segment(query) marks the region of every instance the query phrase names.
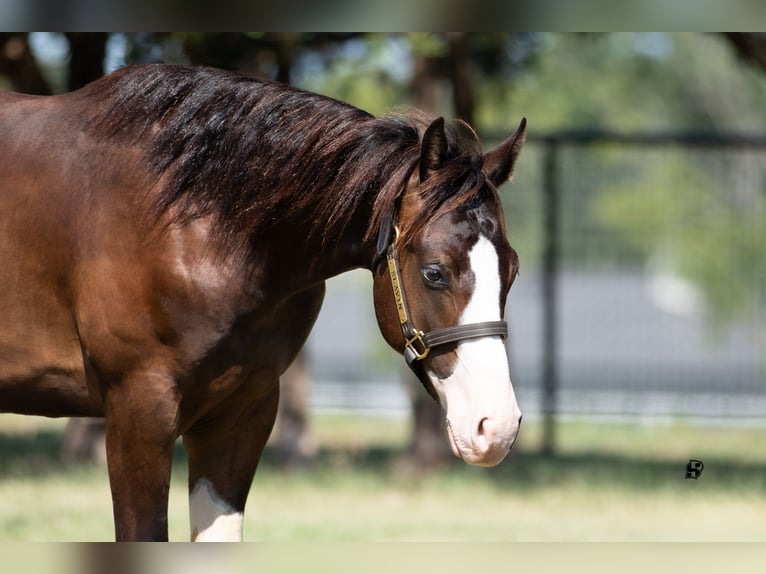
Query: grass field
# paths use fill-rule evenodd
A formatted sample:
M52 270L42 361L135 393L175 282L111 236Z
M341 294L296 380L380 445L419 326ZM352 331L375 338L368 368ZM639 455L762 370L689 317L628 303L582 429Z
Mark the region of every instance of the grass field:
M759 429L698 427L681 424L649 426L568 422L558 426L558 456L548 458L537 453L540 427L526 422L518 445L506 461L494 469L472 468L459 461L437 472L421 472L401 460L409 431L405 421L345 416L316 416L312 422L322 448L317 464L307 470L282 469L267 452L255 480L246 513L245 540L260 541L766 541L766 431ZM94 466L62 467L57 457L64 422L0 414L0 541L52 541L111 540L114 534L106 469ZM179 447L172 483L170 505L170 535L172 540L188 540L185 458ZM690 458L704 460L705 468L700 480L684 480L684 468Z

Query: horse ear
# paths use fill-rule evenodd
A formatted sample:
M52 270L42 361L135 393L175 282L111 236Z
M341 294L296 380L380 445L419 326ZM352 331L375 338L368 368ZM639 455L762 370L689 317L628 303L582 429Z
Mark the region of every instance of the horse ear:
M432 122L426 130L423 136L421 145L420 168L420 181L423 182L434 172L438 170L443 164L446 158L447 152L447 138L445 130L445 121L442 116Z
M486 154L483 159L483 169L488 179L498 188L512 178L514 165L525 139L526 131L526 118L522 118L519 126L513 134L494 149Z

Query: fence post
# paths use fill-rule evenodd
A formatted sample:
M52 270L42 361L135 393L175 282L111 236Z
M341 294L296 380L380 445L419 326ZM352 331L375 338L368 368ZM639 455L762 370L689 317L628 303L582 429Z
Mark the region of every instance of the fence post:
M543 166L543 242L542 265L543 327L542 370L543 386L541 410L543 415L543 432L541 448L543 454L552 455L555 450L555 445L558 379L558 321L557 288L559 273L559 243L560 239L559 210L558 158L559 141L555 139L548 139L545 144Z

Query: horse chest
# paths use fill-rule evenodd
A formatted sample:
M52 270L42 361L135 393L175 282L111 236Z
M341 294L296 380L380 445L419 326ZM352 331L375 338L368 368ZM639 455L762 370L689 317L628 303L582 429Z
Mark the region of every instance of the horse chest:
M266 302L234 320L226 332L206 354L206 358L222 366L235 363L243 366L243 373L254 370L270 370L280 374L289 366L303 345L316 319L324 297L324 285L305 290L279 302Z
M324 283L288 296L278 295L284 288L274 277L280 275L268 269L248 270L229 262L214 267L209 261L198 261L193 265L183 265L172 283L162 285L160 289L167 291L157 306L165 313L171 339L176 340L180 357L189 365L215 365L218 372L232 365L242 366L242 377L252 370L271 370L281 374L290 364L304 342L317 316L324 297ZM212 373L208 371L203 374L209 378Z

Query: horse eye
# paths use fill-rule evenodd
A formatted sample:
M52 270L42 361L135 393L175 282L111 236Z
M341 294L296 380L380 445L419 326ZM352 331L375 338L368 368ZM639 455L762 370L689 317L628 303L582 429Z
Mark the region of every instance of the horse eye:
M427 283L431 284L433 286L442 286L446 284L445 280L444 275L441 270L438 266L427 266L422 269L422 274Z

